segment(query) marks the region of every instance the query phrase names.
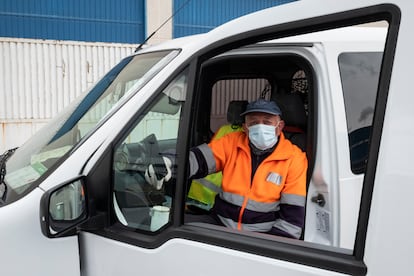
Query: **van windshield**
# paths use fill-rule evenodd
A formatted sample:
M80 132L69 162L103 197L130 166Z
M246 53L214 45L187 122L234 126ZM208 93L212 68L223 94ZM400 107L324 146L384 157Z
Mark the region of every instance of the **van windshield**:
M23 196L38 185L38 180L57 163L62 161L72 149L90 133L120 105L121 100L138 91L157 73L179 53L176 49L171 51L162 51L140 54L125 58L109 72L88 92L82 95L75 100L14 153L7 162L6 167L7 172L4 178L7 190L2 199L6 204L14 201Z

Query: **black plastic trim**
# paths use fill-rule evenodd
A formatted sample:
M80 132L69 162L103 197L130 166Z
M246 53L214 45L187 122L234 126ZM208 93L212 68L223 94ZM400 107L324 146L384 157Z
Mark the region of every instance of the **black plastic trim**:
M88 220L88 201L86 196L85 205L86 203L85 209L86 213L81 217L75 220L67 222L65 221L60 222L60 226L65 227L65 229L58 233L54 234L50 233L49 229L50 223L49 208L50 202L50 198L53 193L65 186L77 181L81 181L85 193L86 195L87 190L86 186L84 182L85 176L80 175L67 181L66 181L50 190L46 191L42 196L40 201L39 212L39 216L41 228L43 235L49 238L57 238L62 237L73 236L77 234L77 227Z
M356 258L362 260L364 256L370 210L371 210L371 202L374 188L376 171L383 128L385 114L394 59L394 55L397 43L401 14L400 9L393 5L382 5L381 8L386 9L387 12L384 19L388 21L389 25L385 46L378 85L378 90L371 134L367 165L363 184L360 209L358 220L356 239L354 249L354 254Z

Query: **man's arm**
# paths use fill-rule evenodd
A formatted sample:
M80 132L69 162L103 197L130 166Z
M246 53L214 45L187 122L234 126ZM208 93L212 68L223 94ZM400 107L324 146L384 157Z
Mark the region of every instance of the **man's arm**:
M304 206L296 205L286 203L280 204L280 209L279 213L280 217L275 222L272 228L269 232L271 234L292 238L298 239L301 237L303 226L304 226L305 208ZM298 198L300 201L302 199Z
M209 146L206 144L202 144L198 146L190 149L189 161L190 166L189 179L196 179L204 177L212 173L216 173L216 165L213 153Z
M287 178L281 195L279 216L269 233L282 236L299 239L301 236L304 225L305 219L306 191L306 185L307 163L306 155L302 152L295 154L295 155L288 172Z

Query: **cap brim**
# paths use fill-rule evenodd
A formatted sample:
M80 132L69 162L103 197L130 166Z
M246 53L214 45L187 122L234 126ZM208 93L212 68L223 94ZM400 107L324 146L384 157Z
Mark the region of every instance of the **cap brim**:
M281 113L277 112L267 111L269 110L257 109L252 109L248 111L246 111L244 112L239 115L243 116L247 114L256 112L265 113L273 115L281 115Z

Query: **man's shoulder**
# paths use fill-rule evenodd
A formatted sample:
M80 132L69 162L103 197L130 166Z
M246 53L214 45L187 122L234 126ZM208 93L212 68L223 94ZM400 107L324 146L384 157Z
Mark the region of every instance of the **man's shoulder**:
M232 151L233 151L235 147L243 148L244 149L248 150L248 138L245 132L241 131L235 131L237 132L232 132L212 141L211 142L212 146L215 147L215 145L219 145L227 150Z
M235 131L227 133L224 135L218 138L219 139L224 139L222 138L229 140L235 140L246 137L246 133L244 131L240 130L239 131Z
M286 156L286 158L292 158L300 156L301 158L305 157L306 159L306 153L301 150L298 146L292 143L289 139L285 138L283 134L280 136L282 136L279 142L279 144L275 151L278 151L279 149L280 154L282 154Z

